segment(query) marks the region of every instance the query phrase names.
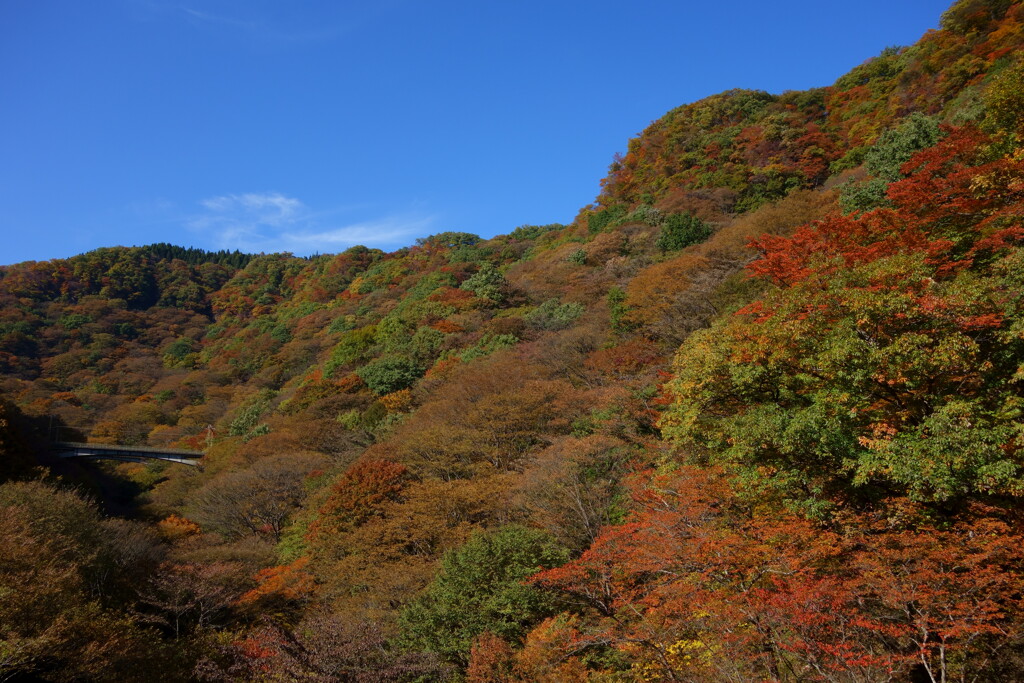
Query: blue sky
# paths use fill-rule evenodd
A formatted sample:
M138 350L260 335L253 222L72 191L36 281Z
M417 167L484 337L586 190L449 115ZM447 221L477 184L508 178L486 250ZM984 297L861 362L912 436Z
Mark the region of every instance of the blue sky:
M457 230L492 236L522 225L569 221L595 197L612 156L654 119L674 107L732 87L783 91L825 85L886 46L910 44L937 24L948 1L919 0L703 2L652 0L627 2L387 0L363 3L311 0L5 0L0 5L0 224L4 237L0 263L65 257L98 247L163 242L213 249L333 253L359 243L390 250L443 230Z

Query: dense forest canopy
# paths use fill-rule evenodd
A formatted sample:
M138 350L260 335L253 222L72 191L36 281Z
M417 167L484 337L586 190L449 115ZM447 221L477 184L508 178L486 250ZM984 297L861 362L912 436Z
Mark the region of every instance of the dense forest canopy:
M961 0L914 46L886 49L826 88L779 94L734 89L672 110L645 130L611 166L598 197L569 224L528 225L488 240L466 232L440 232L393 253L363 247L312 257L187 249L166 244L100 249L67 259L0 267L0 680L603 681L741 681L1018 680L1024 670L1024 542L1021 440L1024 430L1024 5L1003 0ZM53 439L202 451L202 469L160 462L80 464L46 455Z

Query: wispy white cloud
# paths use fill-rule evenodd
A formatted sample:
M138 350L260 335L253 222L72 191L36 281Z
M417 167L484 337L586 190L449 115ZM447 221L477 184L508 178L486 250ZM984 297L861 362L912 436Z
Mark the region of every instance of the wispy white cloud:
M248 31L253 31L258 29L259 25L256 21L246 20L217 15L183 6L179 9L188 17L199 22L210 24L218 24Z
M433 216L415 212L394 213L353 222L328 221L332 212L315 212L298 199L275 192L222 195L199 201L203 211L186 219L186 226L192 231L202 235L218 249L237 249L247 252L290 252L300 255L336 252L357 244L388 249L408 245L415 238L427 235L435 221Z
M411 214L400 214L387 216L318 231L307 231L285 232L280 237L280 241L291 246L288 250L296 253L327 252L339 251L357 244L389 248L407 245L412 242L415 237L426 237L434 223L434 217Z
M200 204L214 214L229 215L243 215L259 222L277 226L284 225L301 217L305 212L305 207L300 200L287 197L279 193L248 193L240 195L225 195L202 200Z
M349 27L333 23L317 26L288 26L260 15L255 9L250 16L242 17L217 14L179 4L178 8L188 20L195 24L221 27L242 32L259 39L284 43L303 43L331 39L347 31Z
M169 20L184 21L193 26L211 31L240 34L264 43L288 45L310 43L333 39L356 29L365 10L355 11L351 7L329 3L310 6L282 3L268 3L255 3L243 0L221 4L217 11L211 11L197 2L183 3L178 0L127 0L137 19L142 21Z

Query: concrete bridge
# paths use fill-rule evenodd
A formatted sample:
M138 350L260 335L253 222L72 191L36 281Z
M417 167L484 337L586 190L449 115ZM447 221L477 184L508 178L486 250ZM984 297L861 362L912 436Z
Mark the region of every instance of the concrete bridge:
M199 460L204 454L200 452L187 450L101 444L94 444L71 442L53 442L50 449L61 458L69 458L105 459L126 462L144 462L148 460L160 460L198 467L201 466Z

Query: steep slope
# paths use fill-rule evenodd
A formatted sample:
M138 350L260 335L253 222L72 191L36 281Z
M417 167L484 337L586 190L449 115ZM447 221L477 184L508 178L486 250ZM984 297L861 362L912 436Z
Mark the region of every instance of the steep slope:
M1005 70L1017 62L1024 26L1021 6L1006 2L960 2L942 16L942 30L930 32L911 48L889 48L825 88L774 95L759 91L732 90L671 111L630 142L627 154L613 164L598 201L601 207L631 209L643 203L670 210L694 209L709 202L726 211L744 211L779 198L795 188L819 187L833 173L859 166L869 145L912 113L925 114L959 126L984 117L983 95Z

